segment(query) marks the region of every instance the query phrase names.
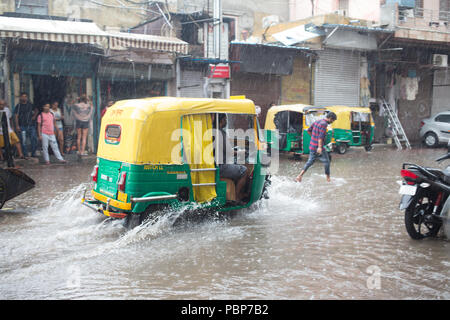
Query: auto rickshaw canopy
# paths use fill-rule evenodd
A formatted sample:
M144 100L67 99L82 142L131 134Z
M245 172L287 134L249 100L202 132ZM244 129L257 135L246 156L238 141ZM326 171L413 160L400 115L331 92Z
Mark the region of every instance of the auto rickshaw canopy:
M109 108L102 119L98 150L98 156L109 160L118 161L134 164L182 164L182 160L179 154L181 150L181 128L183 116L213 113L227 113L256 115L254 102L247 99L218 99L196 98L157 97L153 98L136 99L119 101ZM106 130L107 126L115 126L116 129L120 127L120 136L111 143L108 139ZM178 156L173 155L178 152Z
M291 111L293 112L304 113L310 110L325 110L325 108L302 104L294 104L292 105L284 105L274 106L270 108L269 109L266 116L265 126L264 129L267 130L276 130L276 126L274 121L275 119L275 115L280 112L285 111Z
M352 120L351 115L352 112L356 113L369 114L368 118L371 125L374 125L372 116L371 115L371 111L369 107L357 107L341 106L338 105L334 106L327 106L326 109L333 112L337 115L337 119L331 124L332 128L351 129L351 124Z

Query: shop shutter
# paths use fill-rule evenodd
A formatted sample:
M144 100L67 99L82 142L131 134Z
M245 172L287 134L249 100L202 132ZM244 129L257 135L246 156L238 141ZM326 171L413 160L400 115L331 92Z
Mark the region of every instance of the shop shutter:
M321 106L337 105L356 106L360 106L360 55L359 51L344 50L326 49L318 54L318 59L315 64L314 99L314 105Z
M280 102L281 90L281 81L280 76L258 74L246 73L234 73L231 82L231 96L244 96L252 101L261 108L261 113L259 117L260 126L264 126L266 114L270 104L273 103L277 106Z
M450 78L449 69L443 70L436 70L434 73L433 88L432 109L431 113L433 115L439 112L446 111L450 111L450 103L449 105L450 97Z
M181 75L179 91L180 89L180 96L183 97L201 98L204 97L203 78L204 77L202 71L192 70L182 70Z

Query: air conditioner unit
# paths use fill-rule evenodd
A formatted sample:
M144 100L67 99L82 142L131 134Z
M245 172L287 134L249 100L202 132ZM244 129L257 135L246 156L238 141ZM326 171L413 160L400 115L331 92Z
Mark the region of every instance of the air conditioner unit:
M336 14L338 15L347 16L347 10L343 9L338 9L340 10L336 10L335 13Z
M433 54L432 58L432 62L433 66L440 67L447 67L448 63L448 57L447 55L439 54Z

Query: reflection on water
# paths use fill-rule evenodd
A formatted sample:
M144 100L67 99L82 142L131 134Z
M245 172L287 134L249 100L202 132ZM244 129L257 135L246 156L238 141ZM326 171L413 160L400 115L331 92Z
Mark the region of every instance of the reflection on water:
M37 188L5 204L9 210L0 211L0 299L96 299L101 298L188 299L423 299L449 299L450 243L445 237L420 241L411 240L404 229L403 215L398 209L399 198L397 182L401 163L405 161L440 167L445 166L433 162L445 149L402 151L380 148L368 153L356 147L344 155L333 155L331 184L326 182L321 162L316 163L305 176L301 184L293 181L305 162L282 158L278 173L272 177L270 199L262 201L251 208L234 213L231 218L211 217L202 221L173 223L183 212L173 212L157 220L130 230L124 229L122 221L109 219L81 206L79 200L84 189L88 187L92 165L26 169L26 173L39 182Z

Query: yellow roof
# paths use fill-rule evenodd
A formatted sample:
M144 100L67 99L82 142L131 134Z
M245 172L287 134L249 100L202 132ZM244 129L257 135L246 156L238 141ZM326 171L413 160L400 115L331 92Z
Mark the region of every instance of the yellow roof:
M332 124L332 128L349 129L351 125L351 113L349 112L355 112L366 113L371 114L371 111L369 107L358 107L340 106L336 105L338 106L327 106L326 109L333 112L337 115L337 119ZM372 123L372 118L370 115L370 117Z
M353 107L338 105L334 105L336 106L327 106L326 109L331 111L337 114L337 113L342 112L354 112L371 113L371 111L369 107Z
M231 113L252 114L256 113L253 101L246 99L221 99L199 98L158 97L151 98L135 99L119 101L115 103L112 109L120 109L129 108L136 109L147 116L159 112L174 112L174 117L183 114L214 113Z
M162 97L150 98L119 101L109 108L102 119L98 151L98 156L105 159L136 164L180 164L181 160L174 155L179 155L180 137L181 133L180 129L182 117L189 114L220 113L255 114L255 105L251 100L245 99L228 100L224 99L189 98ZM105 130L107 125L119 125L121 129L120 143L116 144L108 143L105 138Z
M307 109L311 108L312 109L319 109L325 110L325 108L318 107L310 105L300 104L293 104L291 105L284 105L274 106L270 108L269 109L266 116L265 127L266 130L275 130L274 118L277 113L283 111L290 111L302 113Z

